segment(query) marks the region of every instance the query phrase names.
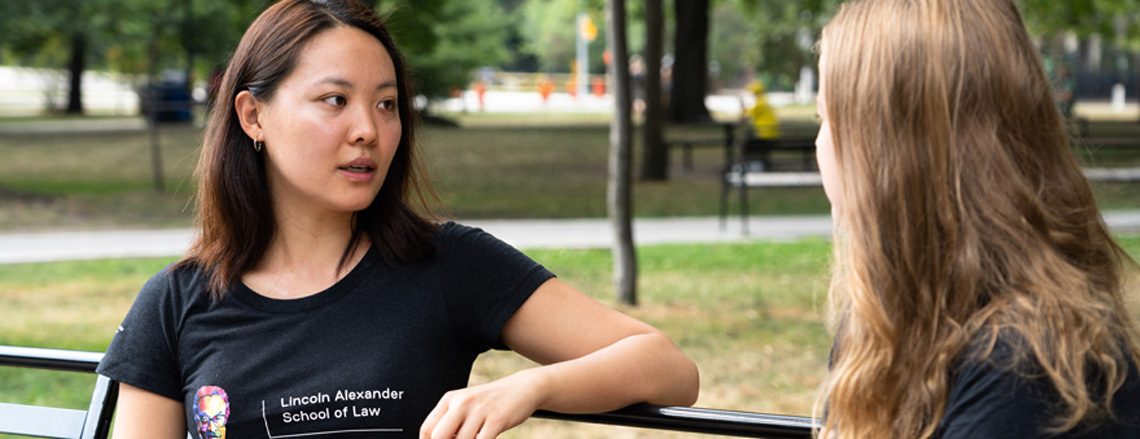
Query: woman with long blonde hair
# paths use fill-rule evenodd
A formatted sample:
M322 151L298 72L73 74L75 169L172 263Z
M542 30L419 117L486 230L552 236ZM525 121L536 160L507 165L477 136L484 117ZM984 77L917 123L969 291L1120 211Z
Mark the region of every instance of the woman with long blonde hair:
M817 156L836 226L834 275L830 293L835 340L830 374L821 397L824 436L845 438L1140 437L1140 350L1125 300L1124 269L1135 264L1112 239L1097 209L1093 194L1072 154L1039 57L1015 6L1008 0L857 0L846 4L824 30L820 46L820 92L817 104L822 123L817 143Z

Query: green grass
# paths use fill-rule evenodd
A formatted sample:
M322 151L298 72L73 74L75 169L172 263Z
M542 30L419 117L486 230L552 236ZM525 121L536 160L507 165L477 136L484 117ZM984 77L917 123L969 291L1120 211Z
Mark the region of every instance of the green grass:
M766 243L648 246L639 249L641 276L640 307L617 306L611 298L609 251L597 250L531 250L526 252L579 290L665 331L700 364L703 380L702 406L803 414L809 410L812 393L822 375L828 340L821 321L829 243L820 239L789 243ZM0 296L5 305L0 312L0 344L49 347L98 351L104 350L140 286L152 274L173 260L168 258L0 265ZM0 401L83 407L91 390L91 377L84 374L0 369ZM483 382L530 365L516 354L496 352L479 359L472 381ZM532 430L525 430L512 437L547 437ZM531 429L564 428L536 421Z
M186 227L192 223L194 184L192 174L202 134L191 126L163 127L160 138L165 190L157 191L153 188L149 137L143 132L95 133L63 133L44 135L8 135L0 141L0 231L142 227ZM471 113L456 115L462 128L424 126L421 142L432 180L444 204L460 219L495 218L576 218L605 216L606 174L609 130L604 115L524 115ZM693 169L682 167L680 150L672 152L669 182L635 182L633 201L636 217L705 216L718 214L723 152L722 148L695 148ZM821 188L792 189L754 189L749 192L750 211L757 215L826 214L830 209ZM1099 183L1094 186L1103 209L1131 209L1140 206L1140 183ZM1118 166L1140 164L1140 156L1128 149L1078 149L1080 160L1095 166ZM720 127L669 128L667 139L719 137ZM810 122L789 121L787 131L809 136L814 126ZM1123 128L1107 124L1095 128L1114 135ZM737 212L736 196L730 198L730 212Z
M161 138L165 191L157 191L153 188L149 140L145 133L14 135L0 139L0 214L0 231L140 227L186 227L192 223L193 174L200 133L188 126L163 128ZM460 219L491 218L576 218L605 216L606 168L609 128L584 115L582 124L566 123L554 126L522 125L498 125L513 120L501 115L461 128L425 127L421 139L429 174L444 204ZM697 148L692 171L681 168L679 151L674 151L671 180L664 182L639 182L635 185L634 206L638 217L717 215L720 189L718 175L724 161L721 148ZM752 190L751 211L758 214L828 213L826 198L820 188L786 190ZM717 135L719 128L671 131L677 138Z
M665 331L697 362L702 372L701 406L779 413L807 414L824 369L829 340L823 322L829 249L824 239L799 242L653 246L639 248L641 305L634 308L614 304L610 297L610 255L605 250L533 250L527 252L575 287ZM148 139L144 133L13 135L0 137L0 231L189 226L192 218L193 168L201 133L189 127L170 127L162 130L165 191L153 190ZM422 141L430 174L443 201L459 220L481 218L567 218L604 216L608 118L595 115L491 115L474 113L457 117L463 128L425 127ZM173 259L157 258L0 266L0 344L103 351L142 283ZM674 152L669 182L636 182L634 200L637 217L716 215L723 153L720 148L697 148L692 171L681 168L679 151ZM90 376L57 372L0 369L0 401L84 407L92 387ZM826 214L829 209L821 188L750 190L752 214ZM505 437L607 437L615 427L574 425L535 420ZM1095 184L1102 209L1134 209L1140 206L1140 184ZM472 382L493 379L529 364L511 353L489 353L477 363ZM1116 152L1094 151L1080 154L1089 163L1118 166L1135 160ZM717 136L719 127L670 129L669 138ZM1131 254L1140 256L1140 236L1120 239ZM810 126L800 123L794 129L810 133ZM642 431L628 430L630 437L641 437ZM652 431L648 437L674 437Z
M825 370L830 340L824 324L830 243L823 239L808 239L795 242L765 242L644 246L638 249L641 305L634 307L619 305L611 297L611 258L607 250L527 250L528 254L560 275L564 281L599 300L665 331L696 361L702 373L702 391L698 406L763 412L807 415ZM156 258L0 265L0 344L48 347L100 351L106 347L139 288L149 276L171 262L172 258ZM4 368L0 370L0 401L85 407L93 381L89 375ZM534 420L502 437L609 437L616 428ZM508 352L490 352L479 359L472 376L472 383L485 382L531 365L527 360ZM1140 236L1119 238L1128 253L1140 256ZM634 437L676 437L675 434L623 429ZM1132 295L1133 310L1140 302Z
M142 227L186 227L192 223L194 183L192 175L202 134L192 126L174 126L161 129L162 156L165 190L157 191L153 188L149 137L143 132L95 133L63 133L43 135L7 135L0 141L0 231ZM424 126L421 142L431 178L445 206L459 219L504 218L567 218L604 217L609 130L605 115L524 115L468 113L456 115L462 128ZM670 179L665 182L635 182L633 201L636 217L710 216L718 214L723 150L718 147L695 148L692 170L682 167L680 150L671 153ZM754 215L826 214L830 209L821 188L750 189L750 210ZM1099 183L1094 186L1103 209L1132 209L1140 206L1140 183ZM1081 160L1097 167L1140 164L1140 155L1128 149L1093 149L1077 151ZM719 127L671 127L665 136L671 139L716 137L722 134ZM792 120L785 131L811 136L813 123ZM1094 126L1108 135L1125 128L1107 124ZM730 212L738 211L735 194L730 200Z

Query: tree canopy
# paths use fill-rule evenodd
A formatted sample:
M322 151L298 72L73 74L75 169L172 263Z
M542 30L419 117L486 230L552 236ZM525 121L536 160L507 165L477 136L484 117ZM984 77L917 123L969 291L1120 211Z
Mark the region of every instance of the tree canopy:
M77 68L108 70L131 74L153 74L171 68L193 72L202 80L214 67L223 66L247 25L267 5L259 0L39 0L0 2L0 63L60 69ZM606 42L604 0L376 0L376 7L387 19L413 70L421 94L439 98L471 83L474 70L482 66L568 73L575 57L575 18L584 11L598 27L598 36L590 45L590 72L603 71L602 53ZM708 60L711 86L739 87L753 77L764 79L770 89L788 89L798 78L800 68L815 64L810 48L823 26L838 8L841 0L709 0ZM1109 43L1135 50L1140 49L1140 0L1015 0L1021 9L1030 32L1048 46L1060 35L1096 36ZM644 4L629 1L629 54L641 54L645 43ZM677 56L671 35L678 26L675 14L665 14L664 54L667 59ZM664 11L672 11L679 0L664 0Z

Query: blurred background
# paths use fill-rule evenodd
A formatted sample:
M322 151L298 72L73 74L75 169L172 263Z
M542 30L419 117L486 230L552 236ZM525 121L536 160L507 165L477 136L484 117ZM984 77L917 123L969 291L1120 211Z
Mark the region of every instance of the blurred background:
M607 51L605 0L386 0L376 2L413 70L428 172L444 207L438 213L461 221L595 219L606 217L607 158L614 107L612 71L616 61L628 65L631 75L634 175L632 207L636 219L703 218L712 230L723 207L733 222L743 213L738 195L727 198L726 171L737 170L733 149L749 136L770 136L810 145L815 133L816 39L841 2L833 0L651 0L626 2L629 59L615 60ZM212 90L243 30L268 4L259 0L0 0L0 243L6 237L72 236L75 247L83 245L83 233L149 230L187 230L193 225L193 173ZM703 374L700 406L808 416L826 363L830 339L824 324L830 245L826 235L793 239L744 236L730 227L729 241L638 246L639 305L631 306L611 298L612 259L608 248L528 248L523 250L586 293L664 330L696 360ZM1126 215L1140 211L1140 0L1017 0L1055 86L1057 105L1071 126L1075 153L1087 169L1114 169L1118 178L1097 178L1093 183L1102 210ZM144 280L178 256L0 263L0 344L103 351ZM91 379L0 368L0 402L71 404L85 408ZM799 222L826 217L830 209L820 186L754 187L745 192L749 215ZM670 433L532 420L506 437L674 437ZM812 151L776 151L756 172L813 172ZM528 365L515 355L494 353L479 360L472 381L480 383ZM1127 251L1140 256L1140 229L1116 229Z

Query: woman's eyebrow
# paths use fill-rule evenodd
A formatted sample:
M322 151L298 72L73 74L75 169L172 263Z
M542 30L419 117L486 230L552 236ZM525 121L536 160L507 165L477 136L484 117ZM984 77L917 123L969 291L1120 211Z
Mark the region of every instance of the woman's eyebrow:
M326 77L316 82L316 84L333 84L341 87L351 89L355 86L349 81L340 77L330 76L331 77Z
M353 83L346 79L334 76L330 76L317 81L316 84L333 84L344 88L351 89L355 88ZM396 79L391 79L377 84L376 89L395 88L398 86Z

